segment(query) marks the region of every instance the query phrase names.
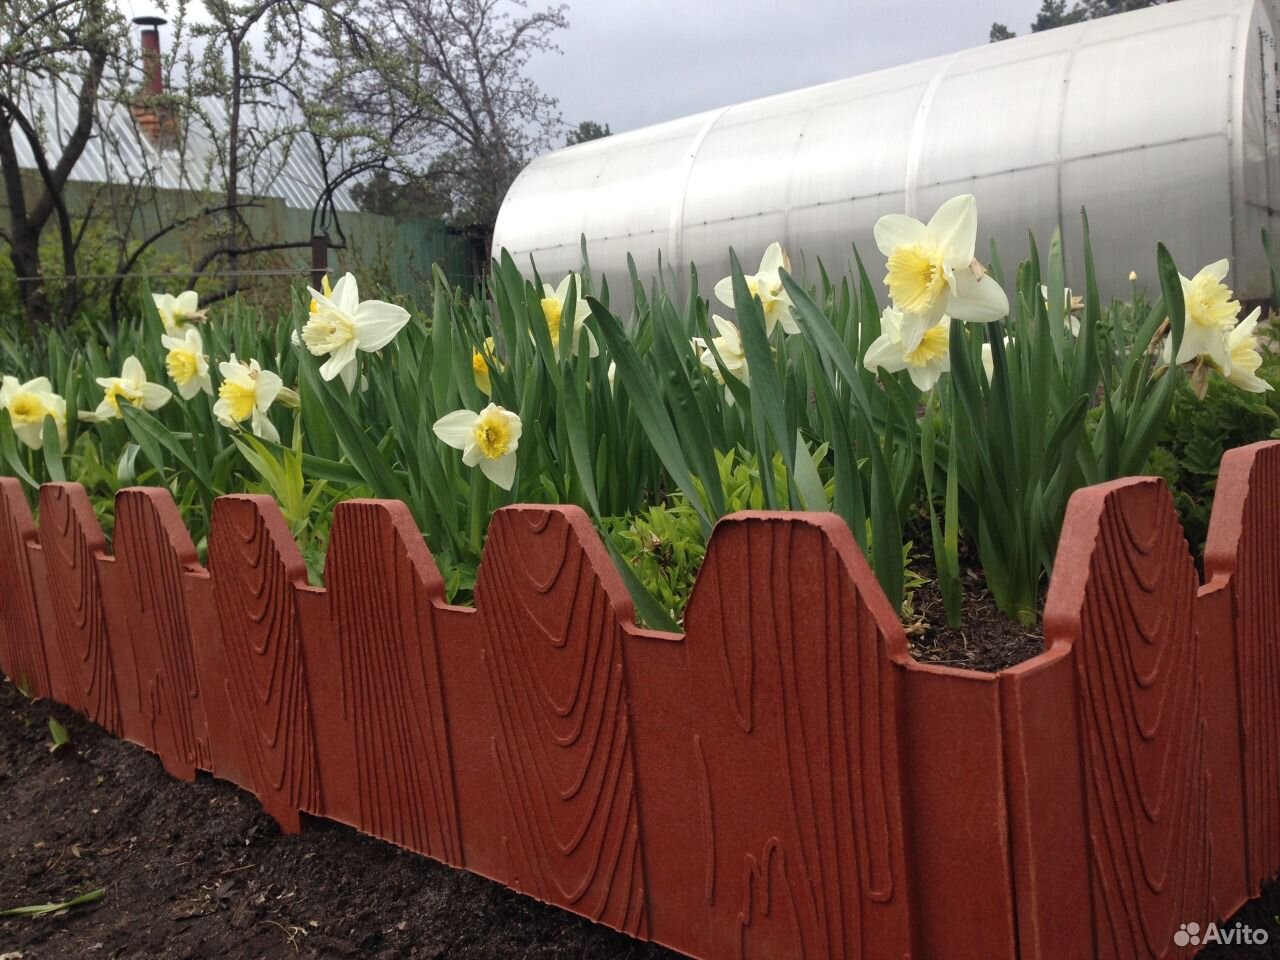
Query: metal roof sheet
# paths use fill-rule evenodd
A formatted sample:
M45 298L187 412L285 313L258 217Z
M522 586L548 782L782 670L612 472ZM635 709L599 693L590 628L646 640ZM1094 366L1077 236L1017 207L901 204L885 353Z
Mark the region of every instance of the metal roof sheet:
M225 191L215 139L229 128L225 108L219 100L204 100L198 103L202 117L192 121L179 146L159 148L140 130L127 105L113 102L99 102L96 130L70 176L73 181L126 184L146 181L161 189ZM267 143L260 161L240 174L242 193L281 199L289 207L307 210L313 209L324 187L323 172L313 143L297 135L286 145ZM56 82L30 87L25 93L32 116L44 132L46 153L55 163L74 125L77 109L76 93L65 84ZM34 154L24 137L15 137L20 166L36 169ZM342 211L359 210L346 188L339 188L334 194L335 206Z

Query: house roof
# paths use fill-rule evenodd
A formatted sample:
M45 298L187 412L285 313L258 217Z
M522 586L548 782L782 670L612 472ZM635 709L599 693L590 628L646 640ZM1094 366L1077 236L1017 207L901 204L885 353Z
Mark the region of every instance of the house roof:
M160 189L225 191L217 143L218 136L228 129L227 111L219 100L199 101L200 118L192 121L184 137L172 137L173 144L160 146L146 135L126 104L101 101L95 133L70 175L73 181L123 184L149 182ZM312 210L324 187L324 176L314 144L305 137L295 136L285 140L251 148L259 156L252 169L241 170L242 193L281 199L289 207ZM76 94L68 85L56 81L39 87L31 86L26 93L30 115L43 131L48 158L55 163L74 125L77 108ZM33 152L24 137L14 137L20 166L34 170L36 166ZM348 190L340 187L334 194L334 203L341 212L358 210ZM251 139L256 135L250 120L243 126Z

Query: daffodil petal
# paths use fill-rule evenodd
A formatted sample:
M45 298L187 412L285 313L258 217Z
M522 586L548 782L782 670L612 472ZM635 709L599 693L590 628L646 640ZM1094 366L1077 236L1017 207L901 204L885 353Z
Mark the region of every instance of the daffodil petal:
M886 306L882 311L880 321L881 333L890 334L893 339L901 340L901 329L903 314L891 306Z
M1229 271L1229 260L1225 258L1212 264L1208 265L1201 270L1200 274L1206 276L1219 283L1223 282Z
M936 384L944 370L938 365L929 364L925 366L907 366L908 374L914 385L923 392L931 390Z
M945 252L945 260L948 265L958 269L967 266L974 258L977 230L977 204L973 195L965 194L950 199L940 206L928 223L928 231L935 245Z
M145 382L140 385L140 391L142 400L141 404L144 409L149 411L159 409L169 402L172 396L171 391L159 384Z
M124 362L122 366L122 379L136 383L141 382L146 380L146 373L140 361L134 355L130 355Z
M384 348L408 322L410 318L409 312L400 306L382 301L370 300L360 304L355 313L353 318L357 333L360 349L371 352Z
M762 258L757 275L767 275L770 280L776 277L780 269L787 269L786 256L780 243L776 241L769 245Z
M732 276L723 279L716 283L714 289L715 296L721 303L730 308L734 307Z
M740 337L738 329L733 323L718 315L713 315L712 320L714 325L722 338L733 343L740 343Z
M259 371L257 376L255 402L256 408L261 411L267 410L276 399L284 385L280 376L273 371Z
M1184 334L1177 358L1179 364L1190 362L1198 357L1204 357L1211 361L1224 376L1231 376L1231 356L1226 335L1218 330L1189 323L1184 330Z
M954 319L970 322L990 322L1004 318L1009 314L1009 302L1004 291L991 275L985 274L979 279L969 267L955 270L953 293L947 300L945 312Z
M228 361L223 361L218 364L218 368L220 375L223 379L230 379L238 375L243 375L245 369L243 365L238 362L233 353Z
M280 443L280 436L274 425L267 415L265 410L255 409L252 414L251 423L252 432L261 438L274 443Z
M345 315L350 316L355 312L359 304L357 280L352 273L345 273L332 288L332 293L328 299L337 310Z
M447 445L456 449L463 450L474 440L474 429L478 418L477 414L468 410L459 410L439 418L434 424L432 429L436 436Z
M879 219L873 229L874 238L881 253L888 256L901 246L921 245L928 246L931 241L929 230L924 224L914 218L901 214L887 214Z
M343 367L340 374L340 378L348 394L354 391L359 373L359 369L358 364L353 362Z
M1247 392L1256 393L1263 393L1275 389L1272 385L1254 374L1242 371L1234 370L1227 380L1238 388Z
M517 449L519 440L522 435L522 422L518 415L512 411L502 410L507 429L508 439L508 450L513 452ZM489 406L497 406L492 404Z
M925 333L938 323L927 315L906 313L900 315L899 339L904 353L909 353L918 347Z
M516 456L511 452L495 460L483 459L479 464L482 473L494 484L505 490L510 490L513 484L516 470Z
M773 312L777 323L780 324L785 334L790 335L796 335L801 332L791 308L792 301L788 295L784 293L774 300L775 308Z
M39 449L43 443L44 418L38 422L32 423L13 423L14 432L23 443L32 449Z
M330 381L341 374L346 366L354 362L358 343L354 340L347 340L329 355L329 357L319 369L322 379Z
M864 356L863 363L865 368L873 371L878 369L890 373L897 373L906 367L902 345L889 334L885 332L869 346Z

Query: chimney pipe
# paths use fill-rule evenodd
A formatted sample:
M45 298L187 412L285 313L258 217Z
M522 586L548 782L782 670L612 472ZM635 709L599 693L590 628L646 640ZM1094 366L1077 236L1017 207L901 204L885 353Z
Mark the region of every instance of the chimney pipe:
M152 96L164 94L163 84L159 27L167 22L164 18L153 16L134 17L133 23L142 27L141 37L143 80L142 92L146 95Z

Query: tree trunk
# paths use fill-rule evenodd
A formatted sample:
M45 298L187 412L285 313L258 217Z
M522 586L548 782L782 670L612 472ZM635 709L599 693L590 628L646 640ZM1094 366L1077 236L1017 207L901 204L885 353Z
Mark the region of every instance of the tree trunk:
M29 238L15 236L9 251L9 256L18 278L18 293L28 330L33 339L38 341L52 322L52 311L45 284L42 276L37 243L31 243Z

